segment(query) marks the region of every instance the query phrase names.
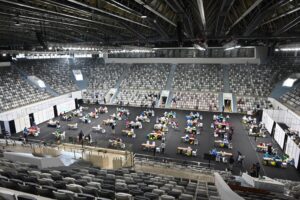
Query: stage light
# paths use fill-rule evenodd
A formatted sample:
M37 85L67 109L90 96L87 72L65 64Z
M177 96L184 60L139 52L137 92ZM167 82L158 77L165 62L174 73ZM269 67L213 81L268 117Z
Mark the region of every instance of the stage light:
M147 18L148 17L144 15L140 17L142 18L143 19Z
M2 56L4 57L8 54L5 53L3 53Z

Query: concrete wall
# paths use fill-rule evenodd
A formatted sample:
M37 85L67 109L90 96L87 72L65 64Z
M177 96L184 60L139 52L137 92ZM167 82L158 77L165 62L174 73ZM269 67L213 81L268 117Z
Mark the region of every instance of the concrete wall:
M219 194L222 200L244 200L244 198L243 198L236 193L232 190L231 189L223 179L218 173L215 173L215 184L217 188Z

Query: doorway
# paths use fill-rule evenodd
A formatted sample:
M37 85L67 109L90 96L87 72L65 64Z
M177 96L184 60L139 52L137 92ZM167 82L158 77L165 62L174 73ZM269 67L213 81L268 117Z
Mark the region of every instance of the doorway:
M227 99L225 99L224 102L224 112L232 112L232 107L231 102L232 104L231 100Z
M54 117L58 117L57 106L55 105L54 107L53 105Z
M34 126L33 125L35 122L34 118L34 114L32 113L29 114L30 126Z
M10 120L12 121L9 121L9 125L10 131L11 134L15 134L16 133L16 129L14 120Z
M167 101L167 97L166 96L162 96L162 105L165 105Z

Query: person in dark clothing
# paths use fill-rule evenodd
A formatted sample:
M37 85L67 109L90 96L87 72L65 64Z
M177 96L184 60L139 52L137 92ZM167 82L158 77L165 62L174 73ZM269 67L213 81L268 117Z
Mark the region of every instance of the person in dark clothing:
M255 143L257 140L257 134L255 134L254 137Z
M82 130L81 130L78 137L78 142L81 143L82 147L83 147L84 140L82 139L84 139L84 135Z
M151 107L153 110L155 107L156 102L154 101L153 100Z
M80 144L83 139L84 135L82 130L81 130L78 137Z
M153 156L155 156L156 152L156 147L154 147L153 152Z
M166 146L164 142L162 142L161 145L161 151L163 155L165 150L165 146Z
M252 164L252 166L250 168L249 172L250 176L255 177L256 177L256 164Z
M229 142L230 141L232 140L232 132L229 132L228 135Z
M232 171L233 170L234 158L232 154L229 159L229 170Z
M112 134L115 134L115 128L116 124L114 122L111 127L112 131Z
M256 166L256 177L259 177L260 168L261 168L259 163L257 161Z
M225 108L223 104L222 108L222 112L224 112Z
M268 154L271 155L272 155L273 151L272 153L272 146L270 145L268 145L267 150Z

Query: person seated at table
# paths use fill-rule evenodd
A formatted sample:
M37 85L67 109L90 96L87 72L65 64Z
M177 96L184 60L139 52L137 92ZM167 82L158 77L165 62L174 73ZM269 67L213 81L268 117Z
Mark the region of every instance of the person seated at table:
M116 113L113 113L111 116L112 119L114 120L118 120Z
M195 126L191 127L187 127L186 129L186 132L193 134L196 134L197 130Z
M88 142L89 144L92 143L92 137L90 133L84 136L84 140Z
M187 133L184 138L185 142L189 142L190 137L189 136Z
M243 123L247 123L247 116L245 114L242 119Z
M153 141L151 140L157 140L158 138L156 134L149 134L148 136L149 140Z
M187 120L187 126L189 126L189 127L193 125L192 120Z
M215 157L219 154L218 153L217 149L213 148L215 149L210 150L209 154Z
M122 143L123 142L121 138L117 137L115 140L120 143Z
M192 156L192 148L189 146L186 150L185 155L190 156Z
M128 130L124 130L121 132L126 133L127 133L128 138L129 137L132 137L135 133L134 134L134 129L132 128Z
M173 129L178 129L179 125L178 122L174 121L172 121L171 126Z
M161 131L166 132L168 132L168 126L165 124L163 124Z
M214 114L213 117L213 121L216 121L217 119L217 115Z

